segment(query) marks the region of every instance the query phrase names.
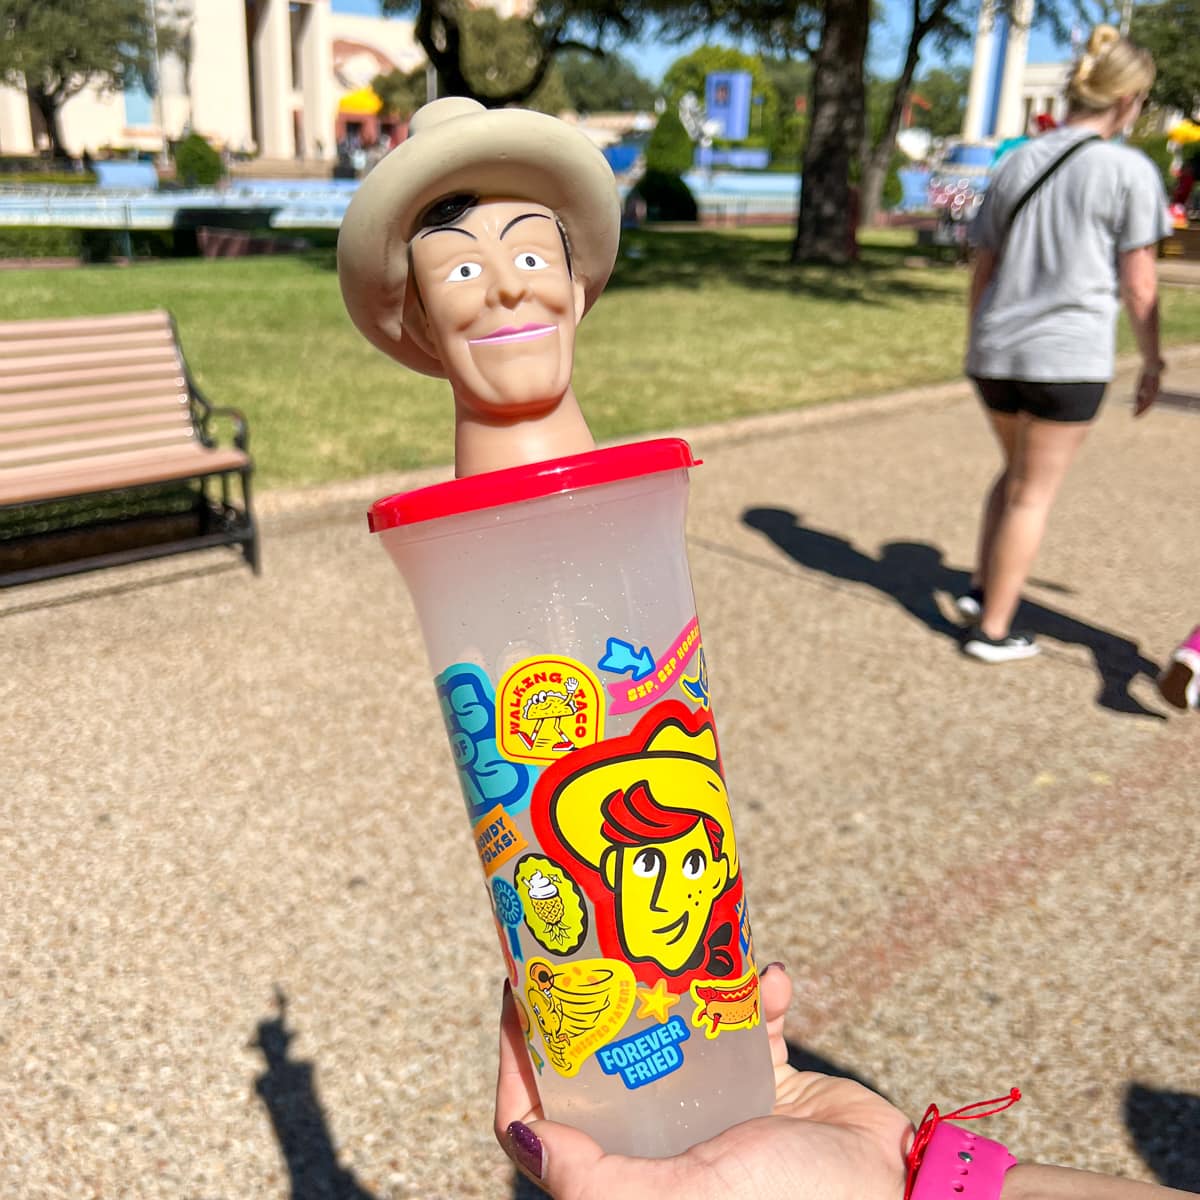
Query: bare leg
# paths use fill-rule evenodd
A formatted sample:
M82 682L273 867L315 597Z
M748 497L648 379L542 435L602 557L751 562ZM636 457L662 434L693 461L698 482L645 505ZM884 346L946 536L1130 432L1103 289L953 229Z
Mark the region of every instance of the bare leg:
M989 637L998 639L1007 636L1024 586L1041 543L1050 509L1068 470L1088 432L1091 423L1070 423L1043 421L1021 413L1014 455L1010 462L1007 500L997 524L985 573L986 593L980 628Z
M981 524L975 570L971 578L971 586L986 591L987 584L986 577L996 530L1006 504L1009 476L1009 469L1015 450L1019 422L1018 415L986 410L1004 458L1004 467L994 481L985 502Z

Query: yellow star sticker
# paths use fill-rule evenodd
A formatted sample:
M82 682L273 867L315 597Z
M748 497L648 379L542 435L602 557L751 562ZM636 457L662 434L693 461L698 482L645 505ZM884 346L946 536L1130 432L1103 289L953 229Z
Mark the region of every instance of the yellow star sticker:
M670 1009L679 1002L680 997L667 991L665 980L660 978L652 988L637 988L638 1003L637 1019L654 1016L661 1024L668 1020Z

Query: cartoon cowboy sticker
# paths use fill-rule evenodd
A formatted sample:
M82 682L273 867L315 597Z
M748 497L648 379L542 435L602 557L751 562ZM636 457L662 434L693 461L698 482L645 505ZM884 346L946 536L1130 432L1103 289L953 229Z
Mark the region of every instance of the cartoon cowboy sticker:
M602 953L630 962L639 981L650 985L666 975L670 990L683 993L695 980L741 976L747 966L737 934L742 887L728 801L711 717L671 699L653 708L631 733L583 750L547 770L537 782L531 814L540 843L556 858L570 865L571 873L593 902Z

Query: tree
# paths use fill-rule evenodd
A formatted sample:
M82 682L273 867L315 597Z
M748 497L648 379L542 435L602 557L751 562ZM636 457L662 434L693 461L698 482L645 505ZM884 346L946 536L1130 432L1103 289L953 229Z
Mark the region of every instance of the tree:
M423 66L414 71L406 73L398 69L377 77L372 81L371 88L380 99L386 112L406 119L426 101L427 93L426 70Z
M1140 6L1134 9L1130 30L1132 40L1149 50L1155 59L1157 74L1151 94L1151 101L1165 108L1179 110L1186 116L1193 116L1200 112L1200 0L1167 0L1163 3Z
M69 157L62 140L59 118L63 104L91 83L109 91L140 85L153 95L157 88L155 52L169 53L183 42L183 29L167 22L152 23L145 0L0 0L0 79L10 86L23 87L44 121L54 157Z
M934 68L925 72L914 86L929 108L913 108L913 125L928 130L934 137L944 138L958 135L962 128L970 69L961 66L950 68Z
M608 54L604 59L576 50L560 53L556 59L556 65L573 108L580 112L647 111L653 108L657 90L633 68L627 60L616 54Z
M791 254L793 263L816 261L844 263L851 257L856 220L850 187L851 161L863 141L865 121L865 62L870 0L825 0L824 18L814 62L811 100L809 105L810 127L802 169L800 209Z
M514 18L504 24L524 27L525 51L502 66L493 61L492 48L471 38L469 31L478 18L488 16L500 21L490 10L472 10L466 0L381 0L384 12L415 13L415 37L438 74L439 94L469 96L488 107L530 103L546 80L557 54L572 49L603 56L606 52L606 40L634 37L643 23L638 4L607 0L546 0L538 6L538 19L527 21ZM549 108L543 92L542 104Z
M661 115L648 141L645 152L647 169L660 173L681 176L693 166L694 152L693 144L674 106L669 103Z
M703 103L706 91L706 78L710 73L743 71L751 74L751 87L757 113L752 112L748 138L770 145L778 121L779 99L762 59L739 50L721 46L704 46L677 60L665 71L663 89L669 104L675 105L690 91Z

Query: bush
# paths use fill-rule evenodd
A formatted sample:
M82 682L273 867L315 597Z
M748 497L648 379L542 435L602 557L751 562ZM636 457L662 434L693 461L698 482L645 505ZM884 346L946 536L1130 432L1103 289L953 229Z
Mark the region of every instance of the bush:
M678 177L692 168L694 153L693 145L674 107L669 104L660 117L648 141L645 152L647 171Z
M646 205L646 219L652 221L696 221L698 217L697 204L689 188L679 175L658 170L647 170L634 188L634 192L642 198Z
M893 154L889 163L882 188L881 197L881 204L883 209L888 210L898 208L903 199L903 187L898 172L910 164L909 157L897 149Z
M1166 134L1152 134L1143 137L1131 138L1129 144L1142 151L1154 162L1160 173L1166 192L1170 195L1176 183L1171 173L1173 158Z
M212 186L222 178L224 171L220 155L201 135L192 132L176 146L174 154L177 178L187 187Z
M45 227L14 227L0 227L0 258L76 258L80 256L82 243L81 230L65 228Z

